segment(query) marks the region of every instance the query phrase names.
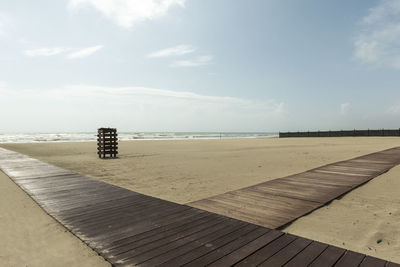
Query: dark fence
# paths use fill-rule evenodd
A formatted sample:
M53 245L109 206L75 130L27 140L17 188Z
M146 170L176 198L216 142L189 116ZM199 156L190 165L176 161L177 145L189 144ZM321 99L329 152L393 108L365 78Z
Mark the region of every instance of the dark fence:
M98 131L98 140L97 138L98 144L98 156L101 158L106 158L107 156L111 158L116 158L118 153L118 145L117 130L114 128L99 128Z
M367 129L369 130L351 130L329 131L318 131L296 132L279 132L279 137L281 138L294 137L336 137L363 136L400 136L400 129L383 129L373 130Z

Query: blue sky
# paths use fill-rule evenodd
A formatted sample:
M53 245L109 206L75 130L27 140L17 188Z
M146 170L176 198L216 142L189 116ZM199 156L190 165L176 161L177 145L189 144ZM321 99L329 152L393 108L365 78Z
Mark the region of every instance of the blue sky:
M34 132L93 131L102 126L112 126L124 131L265 131L348 129L357 128L400 128L400 0L329 1L307 0L300 1L276 0L101 0L27 1L2 1L0 14L0 132Z

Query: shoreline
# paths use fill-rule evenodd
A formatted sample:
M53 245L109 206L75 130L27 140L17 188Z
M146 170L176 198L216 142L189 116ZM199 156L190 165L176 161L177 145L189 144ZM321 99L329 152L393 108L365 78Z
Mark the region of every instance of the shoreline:
M279 136L272 136L268 137L240 137L236 138L234 137L230 138L224 137L226 138L181 138L183 139L177 138L166 139L161 138L157 139L128 139L130 140L122 139L118 139L118 143L119 141L128 142L134 142L155 141L192 141L196 140L200 141L205 140L203 141L212 140L238 140L259 139L263 139L278 138L279 140ZM69 140L64 140L66 141L43 141L21 142L0 142L0 147L1 145L14 144L36 144L57 143L83 143L87 142L90 143L97 143L97 141L95 140L77 140L73 141Z
M119 141L136 141L149 140L153 141L160 140L203 140L226 139L238 139L261 138L279 137L279 134L275 132L118 132ZM21 143L31 143L76 142L97 142L97 132L82 132L80 133L0 133L0 144Z

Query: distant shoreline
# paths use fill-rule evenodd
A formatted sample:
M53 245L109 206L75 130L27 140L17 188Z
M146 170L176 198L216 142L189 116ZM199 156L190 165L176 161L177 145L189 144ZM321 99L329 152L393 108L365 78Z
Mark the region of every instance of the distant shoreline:
M214 132L118 132L118 139L121 141L140 141L151 140L155 141L164 140L201 140L224 139L241 139L264 138L278 137L279 136L277 132L220 132L222 133ZM76 142L95 142L97 139L96 132L87 133L80 133L20 133L0 134L0 144L15 143L53 143Z

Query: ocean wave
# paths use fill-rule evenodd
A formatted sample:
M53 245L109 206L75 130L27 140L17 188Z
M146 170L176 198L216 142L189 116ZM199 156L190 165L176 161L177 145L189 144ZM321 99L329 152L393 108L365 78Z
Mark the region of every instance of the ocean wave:
M226 139L249 138L258 138L277 137L279 133L261 132L245 132L241 133L235 132L223 132L219 133L215 132L122 132L118 133L118 140L181 140L204 139ZM88 142L97 140L97 132L92 132L90 133L0 133L0 143L38 143L61 142Z

